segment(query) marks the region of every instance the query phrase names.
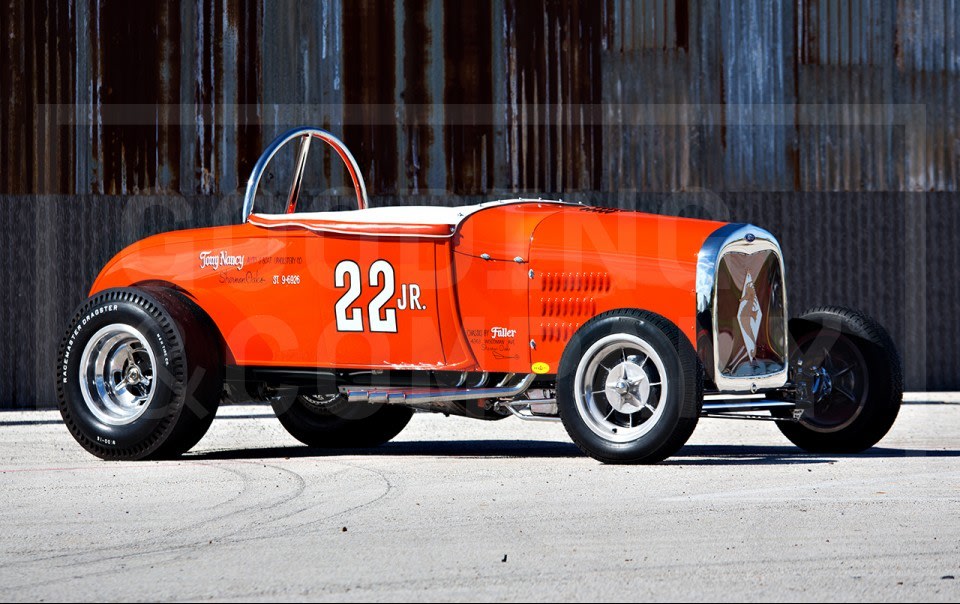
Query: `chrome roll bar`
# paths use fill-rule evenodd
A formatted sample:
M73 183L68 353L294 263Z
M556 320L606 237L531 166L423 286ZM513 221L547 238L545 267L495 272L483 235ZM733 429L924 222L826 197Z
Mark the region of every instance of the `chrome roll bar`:
M358 208L365 209L368 205L367 193L361 172L353 156L343 142L325 130L311 127L298 127L287 131L271 142L256 163L247 182L241 219L244 223L253 212L255 199L261 178L268 164L283 146L295 139L300 139L300 145L295 166L295 171L286 206L286 214L295 212L302 184L311 140L315 138L322 140L333 147L345 164L350 175L356 192Z

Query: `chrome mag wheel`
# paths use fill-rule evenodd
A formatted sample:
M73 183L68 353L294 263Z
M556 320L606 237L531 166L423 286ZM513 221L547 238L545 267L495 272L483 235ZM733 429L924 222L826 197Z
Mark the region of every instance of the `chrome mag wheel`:
M601 338L588 348L577 367L574 388L576 407L588 428L603 439L613 442L622 443L633 441L649 432L662 417L669 386L663 361L654 348L642 338L631 334L618 333Z
M156 360L153 352L143 336L137 329L125 324L115 323L103 327L92 336L84 348L79 365L80 388L85 403L91 413L104 424L119 426L130 424L139 418L149 406L156 388Z

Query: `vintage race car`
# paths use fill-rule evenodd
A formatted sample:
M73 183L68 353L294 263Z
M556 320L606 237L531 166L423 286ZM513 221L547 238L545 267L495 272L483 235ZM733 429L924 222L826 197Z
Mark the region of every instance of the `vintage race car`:
M788 321L784 259L775 236L756 226L662 216L555 201L516 199L458 207L368 207L365 186L354 158L340 141L321 129L299 128L280 136L261 156L248 181L241 224L172 232L149 237L120 252L103 269L71 321L60 348L57 382L61 415L78 443L104 460L176 456L192 448L207 430L221 401L270 401L285 429L312 447L352 448L380 445L400 433L416 409L492 420L511 417L562 422L573 441L591 457L613 463L654 463L679 451L703 416L776 420L787 438L809 452L856 452L871 447L885 435L897 416L902 396L900 359L885 329L862 313L825 306ZM296 211L309 149L317 140L330 144L343 159L356 190L357 210L305 213ZM277 151L291 141L300 145L284 214L253 213L260 179Z

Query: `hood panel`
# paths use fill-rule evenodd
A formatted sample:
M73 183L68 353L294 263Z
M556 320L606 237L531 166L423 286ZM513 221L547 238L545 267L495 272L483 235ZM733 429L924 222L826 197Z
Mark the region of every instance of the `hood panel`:
M530 255L534 278L531 282L529 301L531 338L538 343L532 362L543 361L555 366L566 344L580 326L594 316L608 310L627 308L643 309L659 314L674 323L696 348L696 290L697 256L706 238L725 223L594 208L565 208L542 221L534 231Z

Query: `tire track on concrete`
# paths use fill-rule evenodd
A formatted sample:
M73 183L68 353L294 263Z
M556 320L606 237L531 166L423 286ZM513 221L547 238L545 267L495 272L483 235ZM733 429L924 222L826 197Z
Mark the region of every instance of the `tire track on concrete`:
M25 560L17 565L32 567L46 562L63 561L53 568L64 571L72 571L82 566L84 578L110 575L116 572L113 568L98 572L90 570L89 566L119 561L128 562L132 559L141 559L153 556L151 560L124 567L129 570L176 560L181 552L194 550L205 541L229 542L230 537L262 522L262 518L257 516L238 526L214 535L205 534L199 539L193 538L171 545L164 542L167 535L187 535L191 531L209 524L211 520L240 517L244 514L285 504L298 498L305 491L306 481L297 473L274 465L240 462L243 466L268 468L293 477L296 486L293 493L276 501L259 500L224 515L196 521L186 526L164 533L164 537L135 540L119 545L105 546L93 549ZM203 466L230 473L240 478L244 487L239 494L228 501L237 501L247 492L252 492L249 488L251 480L249 473L239 472L233 468L216 466L206 463L196 463ZM62 581L70 577L56 577L38 581L0 587L0 592L41 587ZM106 553L111 555L96 555Z
M115 567L94 572L89 566L123 561L125 572L175 561L185 552L195 552L198 547L213 542L224 545L248 543L269 538L299 536L303 534L304 529L382 502L394 489L393 484L384 472L375 469L340 461L332 463L348 473L360 473L374 476L381 485L379 492L372 498L325 516L312 518L308 521L277 529L276 524L316 508L317 505L301 506L266 519L258 513L264 509L273 510L284 507L301 497L309 484L306 478L298 472L276 465L250 461L232 462L245 467L271 469L286 475L296 482L296 493L274 502L257 501L218 518L242 517L249 512L255 514L248 521L212 537L208 534L173 545L166 544L163 537L131 541L120 546L107 546L79 552L72 552L49 557L24 560L21 564L31 566L54 560L64 561L55 567L65 575L0 587L0 593L28 589L37 589L70 581L73 577L86 579L115 575ZM249 474L207 462L192 462L186 465L198 465L233 474L243 479L243 491L228 501L238 501L249 488L252 479ZM209 524L210 519L204 519L163 535L187 535L192 530ZM252 535L236 538L251 529L255 529ZM77 569L83 570L80 578L75 576ZM107 556L95 555L110 552ZM130 565L131 560L141 561ZM332 464L325 464L326 470ZM331 476L336 478L338 472Z
M124 543L97 547L81 551L73 552L61 553L53 555L33 557L26 559L20 558L7 562L8 565L31 565L46 562L51 562L56 560L75 556L108 551L112 552L120 548L128 548L141 546L150 542L153 539L141 539L132 540ZM211 465L209 467L219 472L227 473L237 475L239 474L228 467L219 467ZM243 489L241 492L227 500L225 503L232 502L243 495ZM20 557L28 553L26 552L19 552Z

